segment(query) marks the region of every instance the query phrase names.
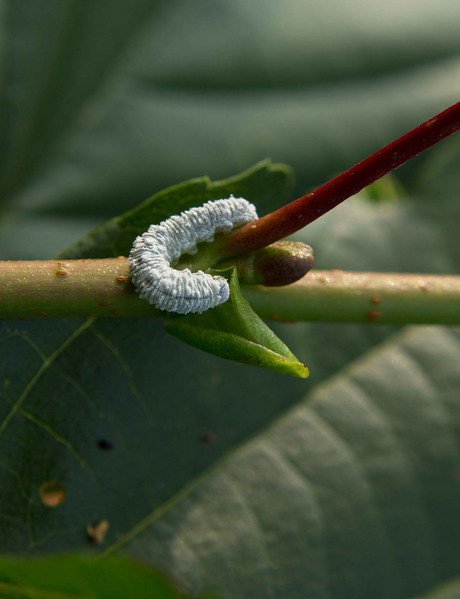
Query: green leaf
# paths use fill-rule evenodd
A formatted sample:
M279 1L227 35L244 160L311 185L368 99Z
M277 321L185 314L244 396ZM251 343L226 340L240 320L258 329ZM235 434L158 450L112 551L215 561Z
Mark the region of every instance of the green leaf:
M0 593L3 599L122 599L132 597L139 599L185 599L185 595L177 591L162 577L145 567L127 560L114 557L96 562L92 556L69 555L42 559L19 559L0 557Z
M211 587L225 590L228 597L274 597L296 599L329 597L391 599L413 598L459 573L460 521L457 514L460 503L460 368L460 331L439 327L412 327L302 396L298 405L248 442L185 500L155 520L151 520L138 535L121 538L115 547L126 546L132 556L149 557L194 590Z
M236 268L226 271L212 271L227 277L230 285L230 298L227 302L216 308L201 314L175 316L171 315L166 319L165 327L167 331L182 341L223 358L262 368L265 368L300 378L306 378L309 370L302 364L297 359L286 346L261 319L257 316L241 293Z
M113 218L91 232L81 240L59 254L59 258L101 258L122 255L128 255L135 238L147 230L150 225L159 223L173 214L177 214L194 206L200 206L206 202L228 197L232 194L236 197L244 197L262 208L276 199L281 204L286 200L292 184L292 171L287 165L273 164L266 159L240 174L221 181L213 182L207 177L193 179L171 187L156 194L147 200L121 216Z

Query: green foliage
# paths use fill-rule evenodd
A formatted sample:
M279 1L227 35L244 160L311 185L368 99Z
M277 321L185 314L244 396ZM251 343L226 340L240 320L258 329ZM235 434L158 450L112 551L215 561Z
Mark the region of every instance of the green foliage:
M197 178L171 187L158 193L135 208L102 224L72 246L59 254L59 258L96 258L115 257L119 255L128 255L135 237L146 231L151 224L156 224L166 219L173 214L177 214L194 206L200 206L208 201L229 197L232 193L235 197L244 197L261 208L286 201L292 184L292 170L284 164L273 165L266 159L239 175L221 181L213 182L207 177Z
M176 579L192 591L217 587L228 598L394 599L455 597L459 577L460 433L460 338L458 330L436 327L411 327L398 332L388 327L308 324L277 325L275 329L312 373L306 381L228 362L188 347L165 334L160 319L7 321L0 324L0 547L3 552L56 552L88 548L86 528L106 518L111 526L100 549L138 557ZM132 0L129 12L122 0L42 2L4 2L1 6L3 78L1 135L2 205L1 257L46 258L61 250L107 219L130 210L154 191L204 172L214 179L226 177L268 155L294 165L300 192L326 179L459 99L459 2L343 2L213 2ZM458 135L400 172L407 192L403 202L376 202L354 198L298 235L314 247L318 268L446 273L459 271ZM79 251L119 251L144 223L130 223L125 230L116 220L82 242ZM282 172L276 181L266 172L252 189L265 189L255 200L261 214L284 202ZM43 503L39 489L52 482L66 494L55 508ZM216 196L208 180L195 180L193 204ZM178 209L187 205L178 185Z
M321 597L326 589L332 597L364 597L387 598L414 597L436 583L457 574L460 551L460 523L457 512L460 499L460 466L458 440L460 431L459 372L455 365L460 355L460 332L439 328L413 328L399 334L365 357L305 394L297 407L242 447L229 462L158 523L154 523L135 539L126 539L136 556L154 555L157 561L179 572L179 563L189 566L178 575L193 586L218 585L236 597L244 588L244 596ZM255 569L259 573L256 583L252 577Z
M123 599L131 597L138 599L185 599L185 595L174 590L167 581L147 568L123 559L113 557L96 563L92 557L76 556L60 556L43 559L24 559L0 558L0 592L3 599Z

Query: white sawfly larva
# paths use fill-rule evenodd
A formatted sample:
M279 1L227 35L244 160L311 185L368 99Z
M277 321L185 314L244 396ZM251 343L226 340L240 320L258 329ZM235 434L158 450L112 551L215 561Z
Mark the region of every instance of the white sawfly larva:
M243 198L235 198L231 195L230 198L207 202L202 207L195 207L173 216L157 225L151 225L147 231L136 238L130 253L131 277L140 298L145 299L159 309L182 314L201 313L228 300L230 293L229 285L225 277L212 275L199 270L193 273L187 268L180 270L173 268L183 253L193 254L197 253L197 243L213 241L216 232L229 233L233 227L258 219L255 206Z

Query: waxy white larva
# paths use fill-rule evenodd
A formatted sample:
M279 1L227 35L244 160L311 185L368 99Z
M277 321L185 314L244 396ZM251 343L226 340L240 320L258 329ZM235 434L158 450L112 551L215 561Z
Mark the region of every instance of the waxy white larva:
M173 216L157 225L151 225L145 233L137 237L130 252L131 277L140 298L145 299L159 309L182 314L193 313L201 313L228 300L230 293L229 284L224 277L211 275L202 271L192 272L187 268L180 270L173 268L183 253L193 254L197 253L197 243L213 241L216 232L228 233L236 226L250 222L258 218L255 206L243 198L235 198L231 195L230 198L207 202L202 207L195 207Z

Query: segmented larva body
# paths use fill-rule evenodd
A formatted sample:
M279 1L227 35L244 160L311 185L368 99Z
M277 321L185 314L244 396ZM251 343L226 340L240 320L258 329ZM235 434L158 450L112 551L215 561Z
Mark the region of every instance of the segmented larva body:
M182 314L193 313L201 313L228 300L230 293L228 282L224 277L211 275L202 271L192 272L187 268L180 270L173 268L183 253L193 254L197 253L197 243L213 241L216 232L228 233L236 226L258 219L255 206L243 198L235 198L231 195L230 198L207 202L202 207L195 207L173 216L157 225L151 225L147 231L135 240L129 257L131 265L131 277L140 298L145 299L159 309Z

